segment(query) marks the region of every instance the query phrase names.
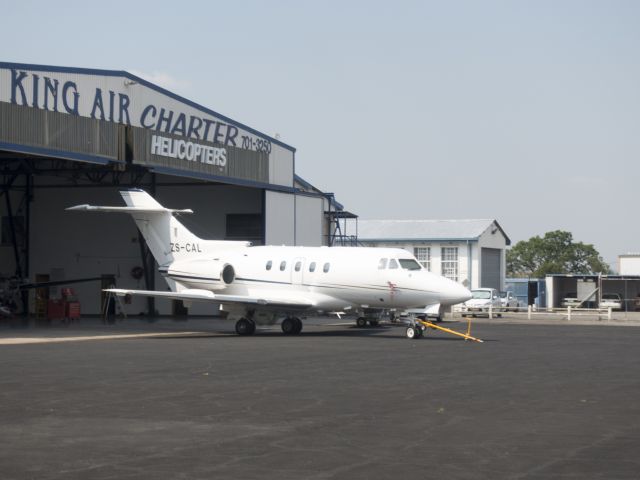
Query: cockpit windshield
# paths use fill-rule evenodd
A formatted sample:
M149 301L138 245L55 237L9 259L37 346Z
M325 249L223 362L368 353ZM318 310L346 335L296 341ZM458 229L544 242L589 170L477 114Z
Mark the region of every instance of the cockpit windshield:
M398 259L402 268L404 269L411 270L420 270L421 266L416 260L412 259Z

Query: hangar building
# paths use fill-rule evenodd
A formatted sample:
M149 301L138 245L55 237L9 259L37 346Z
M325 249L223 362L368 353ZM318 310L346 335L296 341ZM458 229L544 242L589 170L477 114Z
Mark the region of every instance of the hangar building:
M472 219L468 220L358 220L358 241L365 246L390 247L402 248L410 252L429 270L461 283L470 289L482 287L495 288L501 291L504 287L506 270L505 249L512 242L495 219Z
M249 240L257 244L273 244L317 246L329 243L337 211L343 208L332 196L319 191L295 174L295 148L265 134L127 72L0 62L0 277L15 277L33 282L66 282L94 278L98 280L73 284L84 313L99 314L104 301L100 288L114 282L120 287L149 289L166 287L133 222L127 215L65 213L65 208L76 204L123 205L118 191L125 188L144 188L170 209L192 208L196 214L180 219L202 238ZM175 313L181 306L167 301L135 298L129 311ZM29 311L42 314L44 296L59 294L55 287L40 296L30 291Z

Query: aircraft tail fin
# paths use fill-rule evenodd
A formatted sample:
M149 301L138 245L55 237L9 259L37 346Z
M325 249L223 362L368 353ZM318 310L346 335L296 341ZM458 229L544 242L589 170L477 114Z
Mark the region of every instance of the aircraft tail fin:
M178 210L165 208L145 191L140 189L133 189L120 192L127 206L121 207L82 205L66 208L73 211L116 212L130 213L156 260L160 266L167 265L177 260L196 258L224 248L243 246L249 246L250 242L236 242L209 240L204 240L195 235L174 216L180 214L193 213L191 209Z

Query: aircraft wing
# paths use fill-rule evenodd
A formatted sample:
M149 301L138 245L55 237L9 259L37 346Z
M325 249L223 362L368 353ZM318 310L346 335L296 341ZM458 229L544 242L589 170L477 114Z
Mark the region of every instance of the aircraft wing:
M224 303L235 303L268 307L275 308L300 309L302 310L311 308L314 304L311 300L302 298L266 295L268 296L253 297L246 295L231 295L215 294L209 290L193 289L187 289L179 292L165 291L141 290L119 289L106 289L103 291L113 293L119 296L124 296L129 295L154 297L188 301L198 301Z

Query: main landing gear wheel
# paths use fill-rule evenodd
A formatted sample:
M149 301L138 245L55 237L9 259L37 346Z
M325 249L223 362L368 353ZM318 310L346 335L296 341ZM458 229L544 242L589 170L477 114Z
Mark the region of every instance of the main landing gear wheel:
M282 322L281 326L282 330L285 335L292 335L299 334L303 327L302 321L296 317L286 317Z
M365 317L358 317L356 321L356 325L361 328L366 326L367 325L367 321Z
M242 336L246 336L251 335L255 333L256 327L255 323L251 320L245 318L241 318L236 322L235 329L237 334Z

